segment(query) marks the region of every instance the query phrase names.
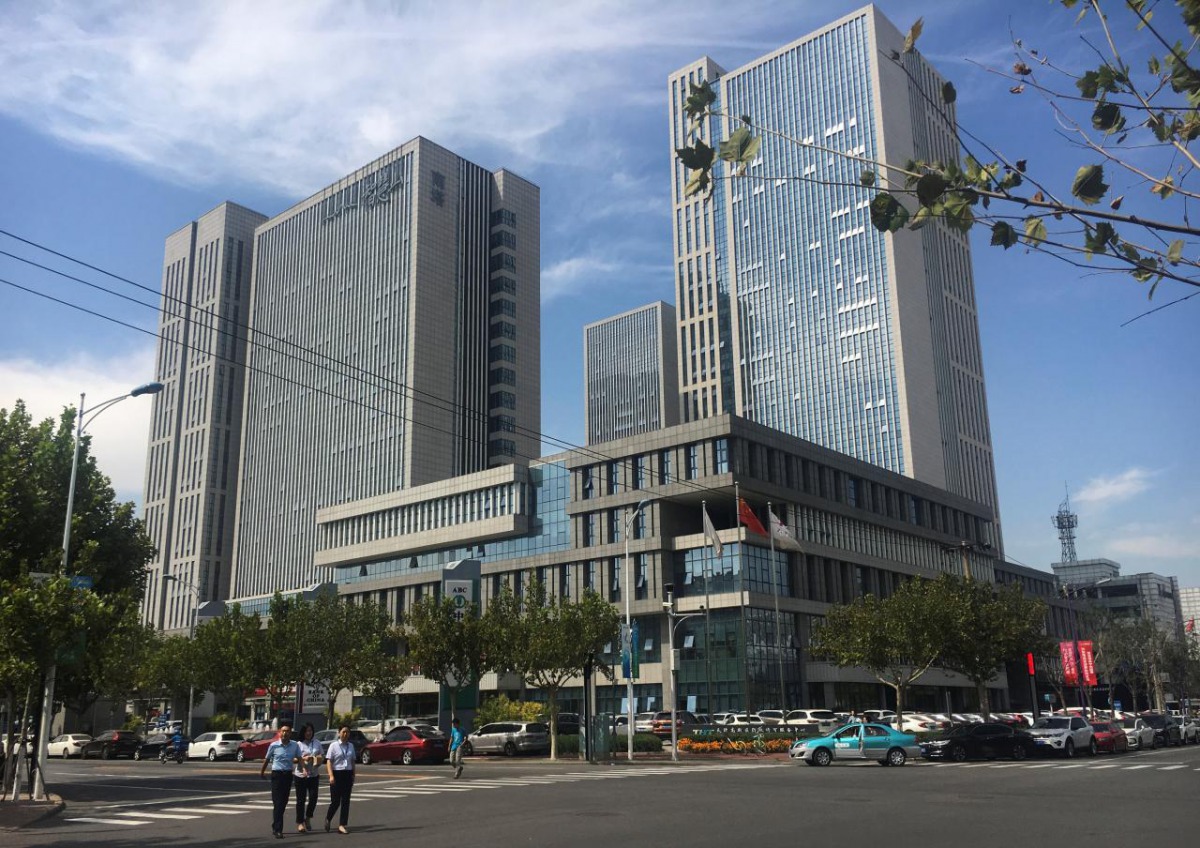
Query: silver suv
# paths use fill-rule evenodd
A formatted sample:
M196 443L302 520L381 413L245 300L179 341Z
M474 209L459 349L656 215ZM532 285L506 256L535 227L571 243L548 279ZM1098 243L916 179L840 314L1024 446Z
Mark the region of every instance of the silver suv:
M547 725L539 722L495 722L484 726L471 733L464 743L464 753L470 754L502 753L510 757L525 752L548 752L550 748L549 730Z
M1060 753L1066 757L1073 757L1077 752L1095 756L1097 752L1097 748L1092 727L1084 718L1077 716L1044 716L1036 721L1029 731L1038 747Z

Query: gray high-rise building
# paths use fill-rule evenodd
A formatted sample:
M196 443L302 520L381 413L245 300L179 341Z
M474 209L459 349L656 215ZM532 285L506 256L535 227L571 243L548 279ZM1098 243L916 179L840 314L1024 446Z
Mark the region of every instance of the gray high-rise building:
M316 511L504 464L528 462L540 449L540 208L538 187L506 171L490 172L425 139L416 138L264 223L256 230L249 361L232 596L247 597L312 585L329 576L313 562L318 550Z
M250 288L254 229L267 217L227 201L174 233L166 241L155 379L165 387L154 397L144 493L145 524L158 552L149 569L142 619L161 630L187 630L197 602L228 597L241 433L246 343L245 325Z
M902 163L910 159L953 161L959 154L954 133L928 99L954 119L953 107L940 107L941 77L917 54L903 55L901 68L888 57L902 48L903 36L874 6L868 6L730 72L705 57L669 75L671 151L690 143L683 106L691 83L711 82L718 95L716 108L790 137L763 134L761 152L742 178L732 176L722 162L711 194L685 197L688 170L673 155L673 201L682 414L685 421L731 412L996 508L997 496L968 237L936 222L920 230L880 233L871 226L868 207L874 193L859 184L867 161ZM734 120L711 118L700 127L703 139L713 146L737 127Z
M676 320L674 306L660 301L584 326L586 430L588 444L606 442L678 424L678 375L674 337Z

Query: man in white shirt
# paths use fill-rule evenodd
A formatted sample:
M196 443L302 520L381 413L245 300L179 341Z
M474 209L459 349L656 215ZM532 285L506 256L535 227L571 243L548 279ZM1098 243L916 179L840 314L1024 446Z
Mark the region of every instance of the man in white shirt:
M355 764L357 753L349 738L350 730L348 726L341 726L338 739L331 743L325 753L331 802L325 816L325 830L329 832L334 813L340 811L338 833L348 833L349 806L355 775Z

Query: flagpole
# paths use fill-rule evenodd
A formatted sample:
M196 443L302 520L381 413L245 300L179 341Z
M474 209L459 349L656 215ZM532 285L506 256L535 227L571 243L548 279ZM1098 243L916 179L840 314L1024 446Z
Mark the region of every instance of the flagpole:
M771 577L774 600L774 609L778 667L780 690L780 708L783 712L786 720L787 706L786 691L784 677L782 634L779 601L779 575L775 555L774 515L771 503L768 501L769 520L772 524L768 528L768 534L770 539Z
M704 548L705 552L702 566L704 570L705 592L705 628L704 641L706 684L706 711L711 719L714 712L712 705L712 683L710 649L710 613L711 609L710 590L711 559L709 553L709 546L706 542ZM707 521L706 501L702 501L702 514Z
M738 531L739 553L741 560L739 586L739 605L740 618L739 639L742 653L743 685L742 701L739 710L749 713L751 700L750 694L748 646L745 605L740 599L748 596L741 590L745 587L744 579L745 569L747 561L745 543L745 535L741 518L741 502L739 484L735 480L735 518Z

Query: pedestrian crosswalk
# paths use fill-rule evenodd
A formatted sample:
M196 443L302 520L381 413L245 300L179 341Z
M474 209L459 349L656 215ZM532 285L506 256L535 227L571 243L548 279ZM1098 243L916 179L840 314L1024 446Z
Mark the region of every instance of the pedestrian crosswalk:
M1200 768L1184 763L1140 763L1136 764L1120 763L1108 763L1094 764L1086 762L1078 763L1045 762L1035 763L1021 762L1017 763L989 762L977 763L921 763L922 766L938 769L1002 769L1063 771L1068 770L1095 771L1106 770L1139 771L1152 769L1158 771L1173 771L1191 768L1200 773Z
M429 781L398 780L356 786L352 795L354 803L425 797L442 794L453 795L468 792L603 780L622 780L643 777L690 774L712 771L730 771L779 766L779 762L755 762L751 763L722 763L677 767L653 768L634 767L592 772L572 772L552 774L515 775L510 777L476 777L470 773L462 780L433 779ZM62 823L113 825L122 827L179 822L210 816L233 816L269 812L273 807L258 794L241 801L201 802L194 806L149 807L136 811L124 811L63 818Z

